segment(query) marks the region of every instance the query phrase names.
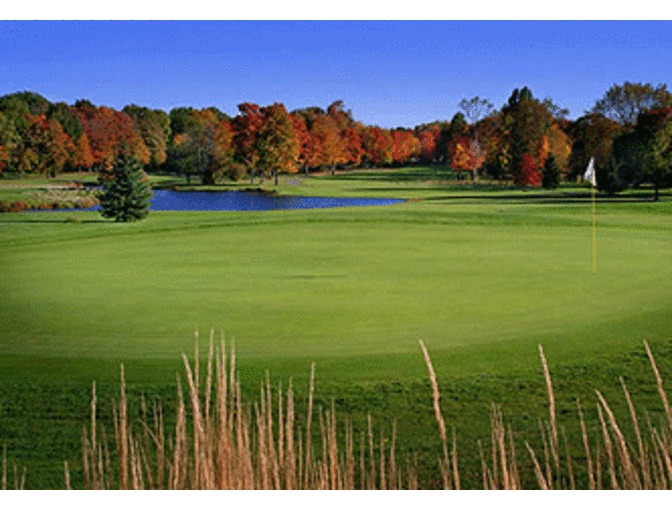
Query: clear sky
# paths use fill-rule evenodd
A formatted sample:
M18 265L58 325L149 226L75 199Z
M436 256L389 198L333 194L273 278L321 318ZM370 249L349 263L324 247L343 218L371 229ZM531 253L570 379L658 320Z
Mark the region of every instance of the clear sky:
M0 21L0 95L27 90L39 93L51 101L72 103L81 98L117 109L131 103L167 111L178 106L206 107L212 105L235 117L238 103L251 102L264 106L279 101L289 110L310 106L325 107L341 98L356 120L381 127L413 126L437 120L449 120L459 109L459 100L476 96L489 99L499 109L514 89L528 86L539 99L550 97L555 103L570 110L569 118L578 118L615 83L634 82L667 83L672 89L672 21L184 21Z

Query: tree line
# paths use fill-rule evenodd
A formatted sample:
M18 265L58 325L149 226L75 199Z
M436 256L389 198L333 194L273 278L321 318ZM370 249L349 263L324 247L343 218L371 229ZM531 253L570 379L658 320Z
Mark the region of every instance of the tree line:
M95 171L108 174L119 156L134 156L149 173L179 174L206 184L229 180L277 178L279 174L407 165L411 163L448 165L462 178L484 176L501 180L512 180L515 185L554 187L562 180L573 180L584 173L590 159L594 158L599 189L614 192L651 182L657 189L672 182L672 97L665 84L657 85L626 82L612 87L578 120L567 120L568 111L554 104L551 99L537 99L527 87L514 90L499 110L485 98L464 99L460 104L461 111L449 121L438 121L409 128L386 129L357 122L339 99L324 109L314 106L288 112L280 102L263 107L249 102L238 105L239 114L232 118L215 107L200 109L181 107L167 112L135 105L126 106L120 111L79 99L72 105L51 102L35 92L19 92L0 97L0 173L40 174L53 177L65 171Z

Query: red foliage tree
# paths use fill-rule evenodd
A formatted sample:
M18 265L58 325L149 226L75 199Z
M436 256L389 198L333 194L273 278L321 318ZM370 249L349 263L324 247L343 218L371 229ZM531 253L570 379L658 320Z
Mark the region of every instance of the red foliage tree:
M97 108L87 104L83 104L75 108L75 112L89 139L94 162L94 168L104 172L110 171L117 156L124 154L134 156L143 164L148 164L151 154L139 133L135 131L132 119L125 113L116 111L104 106Z
M540 173L534 157L529 153L524 153L521 160L520 165L516 168L514 168L513 177L514 184L520 186L532 186L537 187L543 182L543 177Z
M418 132L416 135L419 143L419 154L421 158L427 162L433 162L436 158L436 151L437 141L440 135L440 129L437 127L430 130Z
M356 127L346 127L342 132L342 143L344 144L345 152L345 162L357 167L361 165L362 158L364 151L362 145L361 139Z
M363 160L374 165L387 165L391 164L393 160L392 156L394 148L393 139L389 131L378 127L364 126L361 133L362 146L364 150Z
M233 139L233 145L235 149L236 156L247 166L252 182L256 172L260 156L258 143L258 134L263 124L263 118L258 105L251 103L242 103L237 106L241 114L234 118L231 124L234 132Z

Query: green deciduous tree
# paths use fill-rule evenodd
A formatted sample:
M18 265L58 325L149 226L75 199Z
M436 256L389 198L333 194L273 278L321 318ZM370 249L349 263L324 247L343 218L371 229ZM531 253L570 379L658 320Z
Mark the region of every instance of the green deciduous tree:
M672 106L672 95L667 90L667 84L660 84L656 87L649 83L644 84L626 82L622 85L614 84L594 106L589 113L601 114L610 119L615 121L624 126L633 126L636 122L640 113L657 108Z
M102 209L102 217L111 218L118 222L125 222L141 220L147 216L152 194L141 164L137 158L122 152L115 160L111 172L111 178L103 182L103 192L99 198Z

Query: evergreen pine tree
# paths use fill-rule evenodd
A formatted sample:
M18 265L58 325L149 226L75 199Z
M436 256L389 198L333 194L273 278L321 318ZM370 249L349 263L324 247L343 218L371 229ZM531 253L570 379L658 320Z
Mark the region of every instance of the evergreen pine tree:
M547 159L544 166L543 173L543 179L542 184L543 188L548 189L554 189L558 187L559 183L560 172L557 163L553 154L550 154Z
M147 216L150 199L152 195L140 162L133 156L122 154L115 161L111 174L111 178L103 183L103 193L99 198L102 209L102 216L106 218L112 218L117 222L123 222L140 220Z

